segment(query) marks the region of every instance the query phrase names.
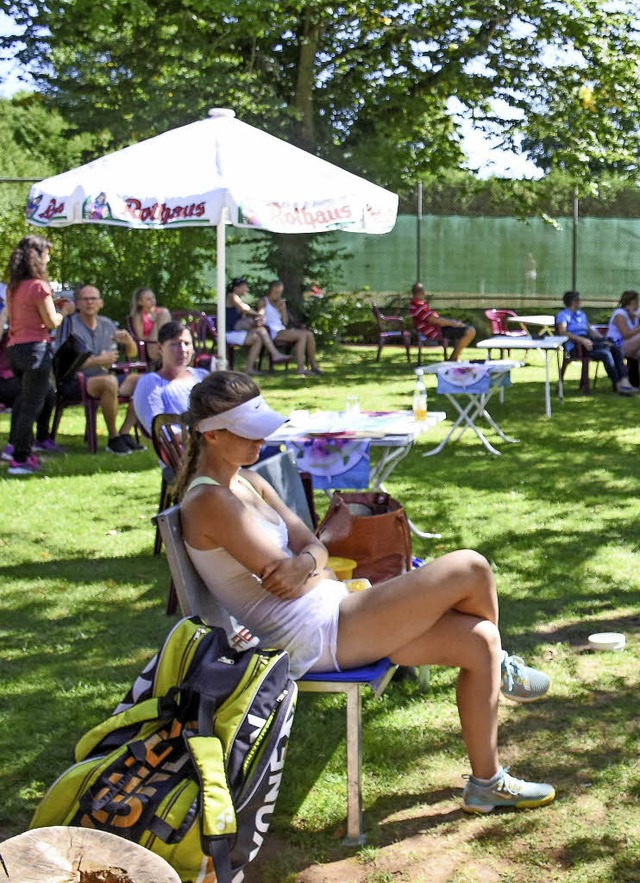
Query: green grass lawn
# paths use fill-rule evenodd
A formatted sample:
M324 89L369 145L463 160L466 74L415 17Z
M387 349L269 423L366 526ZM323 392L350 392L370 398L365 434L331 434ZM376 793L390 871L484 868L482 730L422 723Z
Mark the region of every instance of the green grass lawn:
M469 771L460 737L454 698L455 671L434 668L429 692L422 696L414 683L394 683L381 700L366 699L364 713L366 846L356 851L340 844L345 814L344 710L338 698L301 696L272 834L251 878L264 883L303 881L503 881L636 881L640 880L639 644L640 610L640 400L614 396L602 375L592 397L578 394L578 366L569 367L564 405L553 399L553 418L544 418L543 362L531 354L525 367L515 372L503 406L495 398L490 409L507 434L520 438L519 446L496 442L503 456L489 456L470 432L433 459L420 456L447 433L448 421L421 439L387 484L419 527L441 533L441 540L414 540L414 553L426 559L463 546L477 549L491 561L498 582L504 647L546 670L554 681L549 699L529 707L501 704L501 754L515 774L555 784L558 800L545 810L467 818L458 810L462 774ZM124 458L85 453L82 412L70 408L64 415L59 439L69 454L49 459L42 477L10 480L0 471L1 534L0 591L0 840L24 830L44 789L71 763L73 746L82 733L111 711L173 623L164 613L169 574L163 557L153 558L151 517L157 508L160 478L152 450ZM270 402L281 410L343 407L346 396L357 392L363 409L409 408L414 379L401 350L385 349L379 365L371 348L336 349L324 358L325 377L304 380L280 369L261 384ZM624 653L595 653L586 646L591 631L622 631L628 639ZM430 408L449 410L435 394L435 378L428 378ZM5 442L9 418L0 416L0 434ZM327 499L318 494L320 512Z

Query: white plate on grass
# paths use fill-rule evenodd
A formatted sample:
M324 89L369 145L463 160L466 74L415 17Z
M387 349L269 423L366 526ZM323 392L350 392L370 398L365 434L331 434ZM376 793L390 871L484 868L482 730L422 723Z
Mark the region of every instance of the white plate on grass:
M604 633L595 633L589 636L588 640L591 647L597 650L619 651L624 649L626 642L625 636L620 633L606 632Z

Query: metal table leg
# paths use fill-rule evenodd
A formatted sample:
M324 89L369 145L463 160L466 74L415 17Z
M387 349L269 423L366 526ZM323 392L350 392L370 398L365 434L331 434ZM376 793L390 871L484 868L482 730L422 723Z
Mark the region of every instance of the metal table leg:
M494 430L506 443L518 443L518 439L507 436L487 411L486 405L499 387L493 387L485 394L463 393L469 397L469 403L463 407L457 400L456 396L451 393L444 393L458 412L459 416L445 439L435 448L424 453L423 456L431 456L442 451L457 430L459 430L457 435L453 440L458 441L468 428L472 429L487 450L494 455L502 454L489 441L475 422L479 417L483 417Z

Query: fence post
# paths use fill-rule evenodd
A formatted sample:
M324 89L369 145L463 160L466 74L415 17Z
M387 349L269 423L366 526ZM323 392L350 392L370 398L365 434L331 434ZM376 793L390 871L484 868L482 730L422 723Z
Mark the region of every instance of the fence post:
M571 291L577 291L577 235L579 215L579 204L577 188L574 190L573 201L573 214L572 237L572 278Z
M417 181L417 211L416 211L417 227L416 256L417 264L416 281L422 281L421 268L421 236L422 214L422 198L423 188L422 181Z

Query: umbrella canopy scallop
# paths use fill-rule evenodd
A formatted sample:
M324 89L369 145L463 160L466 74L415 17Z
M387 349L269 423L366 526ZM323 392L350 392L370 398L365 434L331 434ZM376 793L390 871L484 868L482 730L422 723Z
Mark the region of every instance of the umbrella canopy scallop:
M396 220L398 196L280 139L236 119L232 111L214 110L209 118L167 132L112 153L64 173L43 180L32 187L26 215L31 222L43 227L87 223L107 224L137 228L160 228L217 225L224 219L235 226L246 226L283 233L312 233L333 230L346 230L363 233L385 233L392 229Z

